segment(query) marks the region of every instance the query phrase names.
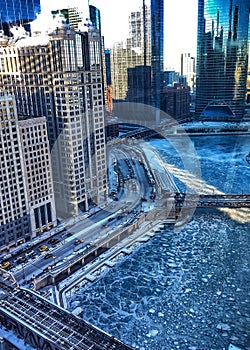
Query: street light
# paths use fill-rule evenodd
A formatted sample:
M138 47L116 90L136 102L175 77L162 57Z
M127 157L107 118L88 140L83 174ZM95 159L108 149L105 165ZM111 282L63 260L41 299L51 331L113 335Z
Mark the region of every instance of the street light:
M55 261L57 257L56 255L53 255L54 262L54 266L56 262Z
M22 266L22 277L24 281L25 279L25 268L24 270L25 263L23 263Z

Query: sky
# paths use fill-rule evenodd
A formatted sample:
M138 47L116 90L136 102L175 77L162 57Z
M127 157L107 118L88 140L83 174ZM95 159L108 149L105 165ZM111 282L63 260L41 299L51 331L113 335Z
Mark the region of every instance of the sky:
M178 71L180 70L180 57L181 53L190 52L192 56L196 56L197 24L198 0L164 0L164 40L165 44L164 49L164 69L174 69ZM89 0L90 4L95 6L100 10L101 14L102 35L104 36L105 44L106 48L110 48L114 42L124 40L128 37L128 20L129 14L133 11L137 11L142 3L142 0ZM42 9L48 8L52 6L54 9L69 5L69 1L67 0L41 0ZM82 0L78 0L81 5L85 2ZM70 1L70 5L72 5L74 1Z

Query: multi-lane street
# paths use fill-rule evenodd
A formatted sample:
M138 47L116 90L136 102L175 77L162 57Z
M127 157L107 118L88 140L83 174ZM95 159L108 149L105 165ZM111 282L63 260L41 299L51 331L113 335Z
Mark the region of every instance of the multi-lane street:
M32 243L21 253L9 259L12 267L10 270L19 284L33 287L33 279L51 269L59 269L68 264L70 260L74 258L76 254L82 253L91 248L92 243L134 222L144 210L147 211L153 205L155 186L153 179L141 155L131 148L127 149L123 146L110 152L110 163L109 167L110 173L117 174L116 187L110 188L110 197L105 207L101 210L96 209L96 213L81 220L76 219L74 224L61 232L57 233L43 241L41 239L32 246Z

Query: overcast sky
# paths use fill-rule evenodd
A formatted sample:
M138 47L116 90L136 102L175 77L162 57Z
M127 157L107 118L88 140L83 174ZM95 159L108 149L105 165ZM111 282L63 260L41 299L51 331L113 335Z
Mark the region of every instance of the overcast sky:
M164 11L165 15L164 22L164 33L165 39L164 55L165 61L164 68L173 68L179 71L180 61L180 54L183 52L190 52L194 56L196 55L197 25L198 0L164 0ZM124 40L128 35L128 17L130 12L138 10L140 5L142 4L142 0L89 0L90 4L95 6L100 9L101 13L102 35L104 35L106 48L110 47L114 42ZM41 0L42 8L53 6L53 9L69 5L68 0ZM81 7L85 0L79 0ZM70 4L73 5L73 0Z

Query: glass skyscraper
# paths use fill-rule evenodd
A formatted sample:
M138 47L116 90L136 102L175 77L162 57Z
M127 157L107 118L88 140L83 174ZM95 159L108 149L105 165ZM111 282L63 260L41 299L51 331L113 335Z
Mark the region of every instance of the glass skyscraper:
M152 95L153 99L152 103L155 107L160 108L160 96L162 85L162 75L164 63L164 0L151 0L151 59L152 81Z
M29 26L29 22L35 19L37 13L40 13L41 9L40 4L40 0L6 0L0 2L0 29L3 30L6 35L10 36L10 25L20 25L20 24L24 25Z
M219 105L224 104L228 105L238 121L243 116L245 104L246 84L248 59L249 29L250 0L199 0L198 5L198 30L197 53L197 85L196 112L199 116L209 104Z

